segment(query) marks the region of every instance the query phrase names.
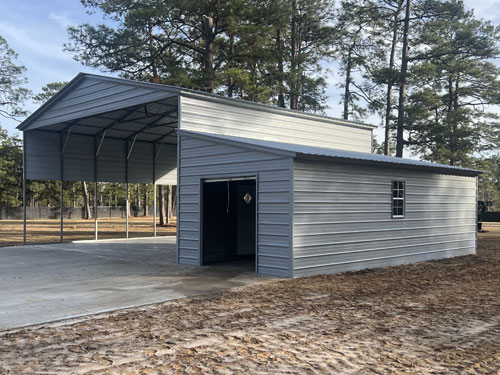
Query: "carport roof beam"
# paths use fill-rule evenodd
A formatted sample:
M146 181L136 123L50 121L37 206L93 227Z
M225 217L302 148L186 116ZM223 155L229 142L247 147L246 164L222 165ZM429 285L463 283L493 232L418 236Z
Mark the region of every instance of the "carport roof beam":
M128 152L127 156L127 160L129 159L132 151L134 147L138 134L136 134L133 139L132 144Z
M176 128L175 128L170 131L170 132L163 135L159 137L153 141L151 142L156 143L161 141L163 143L164 143L164 139L168 136L175 132L176 130Z
M161 116L160 118L153 122L144 126L138 130L133 133L130 137L131 138L136 135L139 134L148 129L156 126L157 125L164 119L170 115L177 112L177 108L176 110L166 112L159 114L154 115L154 116ZM174 121L166 123L160 125L166 125L177 124L177 120ZM152 114L152 116L149 117L153 117L153 116Z
M61 151L61 155L64 154L69 138L73 127L73 125L71 125L68 130L67 135L65 139L64 144Z
M105 131L102 134L101 139L98 146L96 153L96 156L97 158L99 154L104 140L106 135L107 130L103 130Z
M103 130L97 135L100 135L104 133L108 130L113 128L113 127L122 123L125 122L126 118L136 111L137 109L141 107L142 106L136 106L132 109L128 110L126 114L123 116L119 118L114 121L109 125L103 128Z

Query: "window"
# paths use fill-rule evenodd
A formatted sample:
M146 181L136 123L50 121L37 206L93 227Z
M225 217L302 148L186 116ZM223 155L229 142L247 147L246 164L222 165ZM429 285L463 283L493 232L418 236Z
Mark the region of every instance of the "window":
M392 218L404 218L405 214L405 181L392 181Z

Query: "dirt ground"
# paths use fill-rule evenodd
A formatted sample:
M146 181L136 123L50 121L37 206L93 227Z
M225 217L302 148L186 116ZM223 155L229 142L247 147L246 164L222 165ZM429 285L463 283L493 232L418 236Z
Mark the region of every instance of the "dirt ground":
M491 232L481 234L478 255L367 271L289 280L278 280L262 285L203 297L183 299L167 303L91 317L81 321L65 322L0 334L0 374L251 374L496 374L500 374L500 224L485 226Z
M48 243L59 242L60 238L60 220L27 220L27 243ZM64 219L64 242L69 242L77 240L87 240L94 239L94 220L70 219ZM5 246L22 245L23 235L23 220L0 220L0 247ZM126 238L125 218L99 218L98 223L98 239L122 238ZM147 237L153 235L153 217L131 217L129 220L129 237L133 238L138 237ZM157 217L157 235L176 235L175 219L172 225L159 226L159 220Z

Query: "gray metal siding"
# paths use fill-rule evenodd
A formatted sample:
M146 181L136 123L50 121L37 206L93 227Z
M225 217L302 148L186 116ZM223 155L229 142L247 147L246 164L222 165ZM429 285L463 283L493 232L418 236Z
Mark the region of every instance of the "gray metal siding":
M155 163L156 167L155 175L157 184L161 184L166 185L170 184L173 185L177 185L177 145L168 145L164 144L160 151L158 143L156 146L156 153L159 149L158 157Z
M97 160L97 177L98 181L107 182L126 182L126 158L125 141L115 139L105 138L102 144ZM89 160L93 160L95 155L94 148L90 148L88 156ZM129 182L134 182L133 179L129 178ZM92 139L95 137L87 137Z
M60 156L60 135L56 133L36 130L25 131L27 171L27 179L36 180L57 180L61 179L60 168L61 154ZM64 170L63 176L65 181L94 181L95 140L93 136L70 135L65 148L63 166ZM109 138L104 138L97 160L97 182L126 182L126 147L125 140L120 140ZM132 150L128 163L128 183L153 183L153 166L154 155L153 144L145 142L137 141ZM164 145L156 161L156 178L158 184L176 184L176 145ZM66 133L63 137L63 145L65 141Z
M24 132L26 145L26 178L33 180L60 180L60 139L59 134L39 131Z
M385 266L474 253L476 244L475 229L476 181L475 177L463 177L400 169L337 163L321 163L295 159L294 168L294 223L293 230L294 252L294 276L301 276ZM406 180L406 218L391 218L391 184L393 180Z
M290 183L293 159L261 152L252 151L234 146L229 146L181 135L179 154L179 175L178 258L180 263L200 265L200 195L202 179L216 177L257 176L257 197L258 236L257 243L258 265L258 273L279 276L291 276L290 269L291 244L290 239Z
M104 81L90 77L85 77L71 90L59 100L54 103L49 109L40 114L29 127L29 129L35 129L46 125L64 122L101 113L103 113L135 105L163 99L174 96L173 94L168 92L109 81Z
M94 181L94 151L95 145L94 138L92 137L76 135L71 135L68 139L64 153L64 171L63 175L65 180L70 181ZM63 142L64 142L66 136L63 136ZM50 166L47 167L54 167L54 165Z
M333 148L372 153L372 133L370 129L337 124L332 120L328 122L291 116L284 114L274 113L236 106L227 103L223 103L187 97L181 97L182 103L182 121L179 129L184 130L266 140L304 145Z

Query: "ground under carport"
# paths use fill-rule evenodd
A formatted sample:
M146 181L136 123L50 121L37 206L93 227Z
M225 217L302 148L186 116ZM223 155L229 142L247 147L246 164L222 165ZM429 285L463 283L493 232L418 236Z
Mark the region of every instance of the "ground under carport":
M170 300L186 296L194 296L267 281L272 278L256 275L248 264L236 263L205 267L184 266L176 264L175 237L158 237L156 238L24 246L0 248L0 330L141 305Z

